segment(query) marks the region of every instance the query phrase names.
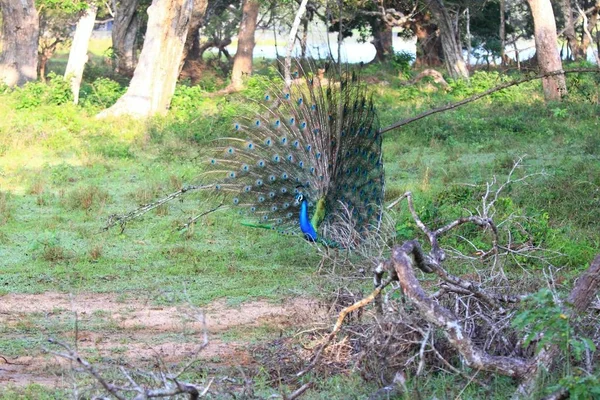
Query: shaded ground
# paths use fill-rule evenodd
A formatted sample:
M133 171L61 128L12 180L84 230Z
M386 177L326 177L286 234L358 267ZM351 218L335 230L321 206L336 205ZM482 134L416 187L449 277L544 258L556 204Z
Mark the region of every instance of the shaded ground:
M60 293L45 293L41 294L8 294L0 297L0 325L3 329L0 364L0 386L11 384L20 386L34 383L57 387L66 386L67 362L55 356L43 353L44 341L49 337L73 343L76 335L79 352L93 361L114 362L142 365L160 360L167 363L174 363L189 359L195 355L202 341L203 327L199 317L200 310L187 307L158 306L142 299L127 298L113 294L99 294L91 293L72 296ZM326 313L315 301L301 298L278 304L261 301L255 301L236 306L227 305L225 301L216 301L203 308L209 337L209 344L198 357L211 365L222 364L234 366L252 364L254 359L248 349L248 344L254 340L294 327L311 324L323 319Z

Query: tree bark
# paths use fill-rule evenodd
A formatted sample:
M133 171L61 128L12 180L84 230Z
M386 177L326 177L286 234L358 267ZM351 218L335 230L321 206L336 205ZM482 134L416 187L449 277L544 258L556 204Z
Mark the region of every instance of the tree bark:
M287 44L286 49L286 55L284 63L284 79L286 87L290 86L292 82L291 75L291 61L294 44L296 36L301 20L304 15L306 11L308 0L302 0L298 9L291 27ZM338 55L339 57L339 50Z
M560 5L564 20L564 35L567 40L567 45L572 57L577 61L581 56L575 31L573 15L571 4L571 0L561 0Z
M415 15L408 23L410 28L414 33L417 38L416 49L415 67L436 67L442 65L442 55L441 42L436 34L437 28L431 21L429 15L421 12Z
M1 45L2 51L0 55L0 82L12 87L16 85L21 86L27 82L37 78L38 53L39 21L38 13L35 7L34 0L0 0L0 8L2 15Z
M190 60L196 60L201 55L200 46L200 36L199 31L205 22L206 12L208 4L208 0L194 0L193 8L187 36L184 47L183 54L183 58L186 62L189 58Z
M376 50L376 60L382 62L386 60L388 56L393 54L393 34L392 27L387 24L383 21L379 20L371 25L373 33L374 38L372 42Z
M115 10L114 22L112 32L112 37L113 49L116 59L116 71L122 75L131 76L136 66L136 51L135 47L136 37L138 33L140 22L137 13L137 8L139 4L139 0L120 0Z
M88 57L87 53L89 41L91 37L97 12L97 5L92 3L78 21L70 51L69 57L65 72L65 78L70 80L73 94L74 104L78 103L80 87L85 65L88 61Z
M597 24L600 10L600 0L597 0L595 4L588 19L586 15L583 10L579 9L583 20L582 24L584 32L579 48L580 56L583 60L587 59L587 51L588 47L592 44L592 40L591 33Z
M444 58L444 62L448 72L452 78L456 79L469 77L469 73L462 55L462 50L457 40L450 16L446 8L441 0L426 0L429 9L437 23L441 39Z
M562 70L562 64L557 44L558 42L554 14L550 0L528 0L529 5L532 13L534 24L534 34L538 64L542 73L545 73ZM542 82L545 100L560 100L567 92L566 84L564 74L544 78Z
M507 59L505 51L506 43L506 0L500 0L500 22L499 33L501 45L500 51L501 59L501 65L507 65Z
M244 0L242 6L242 17L239 30L237 50L234 57L231 81L231 87L236 90L243 88L243 79L252 73L253 57L253 52L255 45L255 34L259 7L260 3L256 0Z
M101 112L98 117L126 115L137 117L146 117L158 113L164 113L169 106L172 98L182 62L183 49L193 8L193 0L153 0L152 4L148 9L148 28L139 61L127 92L110 108Z

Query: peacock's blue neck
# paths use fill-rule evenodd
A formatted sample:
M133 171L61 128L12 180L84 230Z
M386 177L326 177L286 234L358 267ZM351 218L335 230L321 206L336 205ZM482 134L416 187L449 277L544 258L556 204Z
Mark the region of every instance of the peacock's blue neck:
M317 233L312 224L311 223L308 213L308 203L306 199L303 199L301 203L300 210L299 220L301 229L305 236L307 240L313 241L317 241Z

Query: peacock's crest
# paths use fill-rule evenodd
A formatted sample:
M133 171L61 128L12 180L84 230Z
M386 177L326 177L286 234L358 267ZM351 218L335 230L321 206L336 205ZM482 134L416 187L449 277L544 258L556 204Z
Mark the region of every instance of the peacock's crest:
M340 233L353 231L360 234L379 225L384 184L381 146L382 142L377 115L372 99L365 85L354 75L347 73L337 79L323 79L307 73L304 79L296 79L289 90L266 94L259 113L251 118L244 117L234 124L231 136L218 139L207 173L216 180L215 191L227 194L227 202L255 216L261 224L284 230L288 227L300 227L307 238L340 241L348 240L339 237Z

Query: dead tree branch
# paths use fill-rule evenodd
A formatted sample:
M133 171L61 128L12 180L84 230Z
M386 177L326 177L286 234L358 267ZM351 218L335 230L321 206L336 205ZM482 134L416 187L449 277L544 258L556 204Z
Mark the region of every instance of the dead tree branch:
M154 202L142 205L142 206L123 215L110 215L106 226L101 230L105 231L118 224L121 226L121 233L124 231L125 227L128 222L145 214L159 207L164 204L173 200L188 192L198 190L208 189L213 187L213 185L202 185L198 186L194 185L186 186L175 192L170 194L165 197ZM201 214L201 216L205 215L218 209L220 206L205 213ZM190 224L187 224L183 227L185 228ZM189 223L196 222L194 221Z
M457 317L434 301L427 295L416 278L413 271L413 261L410 256L413 257L418 268L419 259L422 259L420 247L416 241L409 241L394 249L391 261L391 265L398 276L399 281L405 294L419 310L421 315L429 322L441 329L451 345L458 351L470 367L487 371L494 372L513 377L520 377L525 375L529 369L528 361L515 357L492 356L480 350L474 345Z
M124 400L128 399L122 393L137 393L133 399L138 400L157 398L173 397L179 395L188 395L189 400L196 400L206 395L212 384L213 378L204 387L179 380L180 376L194 363L198 361L197 356L208 344L208 333L204 313L200 310L193 308L195 312L193 318L202 324L203 340L194 354L192 359L176 373L173 374L162 368L159 374L145 371L133 371L136 375L151 379L155 386L163 387L147 387L137 382L130 371L121 366L119 370L129 385L116 385L108 381L93 364L86 360L76 349L61 341L51 338L47 341L63 349L65 351L48 351L52 354L70 361L77 365L85 372L93 376L103 389L119 400ZM162 360L158 360L159 364L163 365Z

